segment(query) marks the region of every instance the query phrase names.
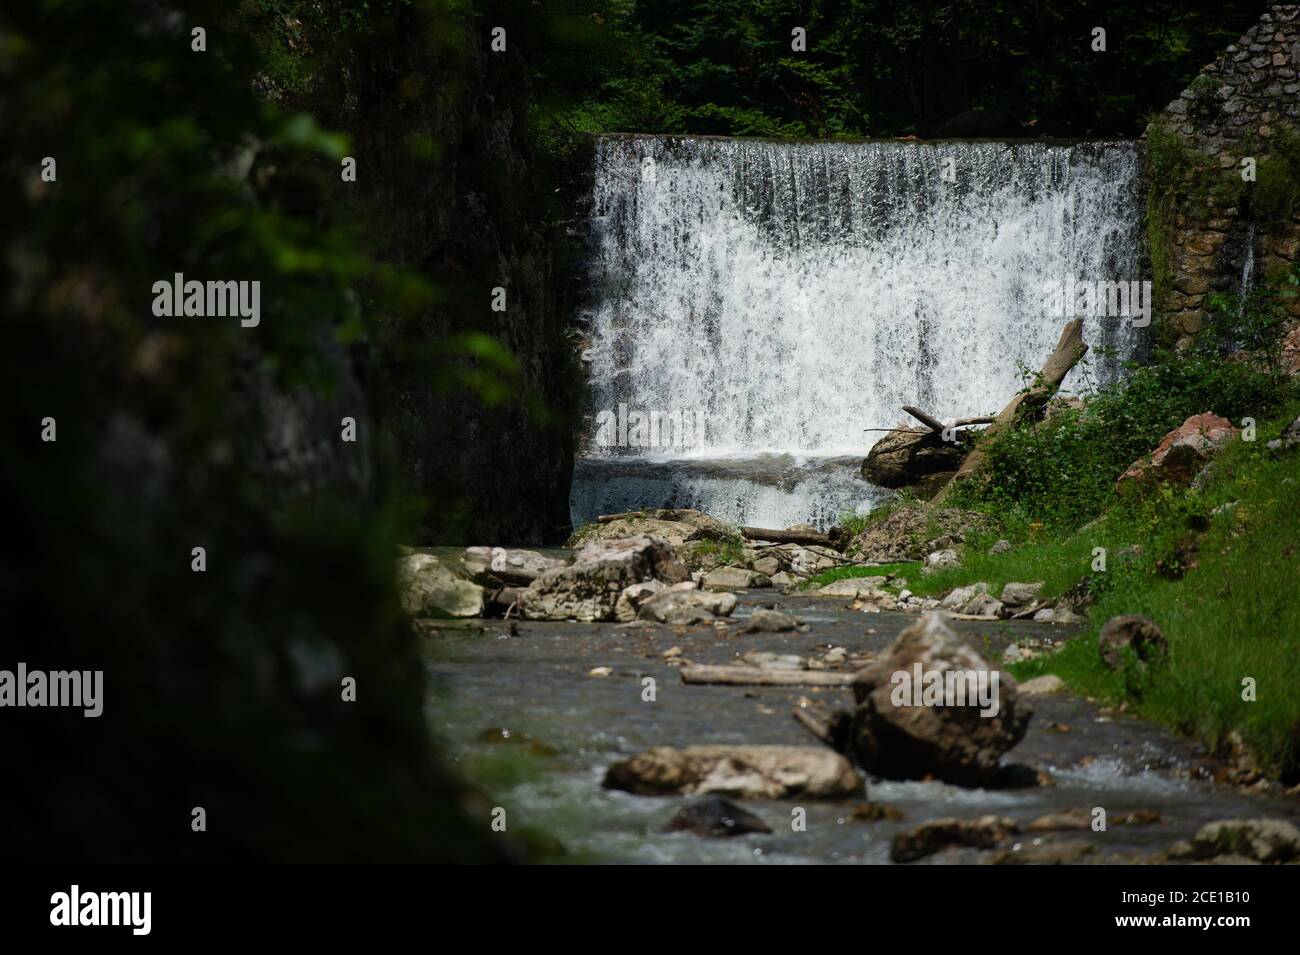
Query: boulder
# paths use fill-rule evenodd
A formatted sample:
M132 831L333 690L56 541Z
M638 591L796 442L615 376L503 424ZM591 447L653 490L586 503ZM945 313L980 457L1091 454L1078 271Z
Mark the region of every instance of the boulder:
M492 548L484 546L472 546L466 548L461 559L461 565L467 577L478 583L484 584L489 582Z
M603 786L642 795L701 795L715 793L736 798L776 799L801 798L835 798L862 794L864 788L862 780L843 756L821 746L706 745L683 748L656 747L610 765Z
M1033 820L1025 828L1025 832L1046 832L1070 830L1089 830L1092 825L1092 814L1088 809L1080 808L1069 808L1062 810L1048 813Z
M863 462L861 473L865 480L879 487L896 488L915 485L936 475L950 477L961 465L968 451L964 444L943 440L941 433L927 430L902 429L889 432L872 446Z
M892 507L886 516L869 524L849 545L858 559L865 563L885 563L922 560L933 551L949 548L954 544L963 543L969 534L976 531L984 532L995 526L993 519L986 514L954 508L938 508L923 506Z
M1007 539L999 539L991 546L987 552L989 555L994 556L1006 553L1012 550L1012 545Z
M742 655L741 660L746 664L764 669L787 670L802 670L807 668L805 658L797 654L779 654L774 652L751 650Z
M773 556L763 556L752 561L750 566L755 572L768 577L773 577L782 571L782 565L780 560Z
M465 618L482 616L485 594L485 589L455 573L434 556L416 553L402 558L398 561L398 573L403 609L415 618Z
M1141 615L1124 615L1111 618L1102 628L1098 638L1099 651L1104 664L1111 669L1118 669L1123 663L1123 648L1130 647L1140 660L1151 662L1160 659L1168 652L1168 643L1161 629L1151 618Z
M895 863L911 862L951 847L965 847L981 849L993 849L1018 832L1017 824L1009 818L988 815L975 820L963 820L955 818L943 818L929 821L909 831L897 833L891 843L890 859Z
M1137 487L1163 482L1186 485L1239 431L1229 420L1210 413L1203 413L1189 418L1178 427L1164 436L1154 451L1136 462L1117 479L1116 490L1127 494Z
M678 560L671 546L663 540L642 536L588 543L576 553L572 564L546 571L521 592L518 604L521 615L526 619L595 621L614 619L618 601L626 587L653 579L669 584L688 580L688 571Z
M760 608L754 611L744 625L741 632L787 632L795 629L800 625L800 621L793 617L777 610Z
M1281 365L1284 372L1291 376L1300 375L1300 325L1296 325L1286 336L1281 345Z
M639 619L677 626L686 626L712 622L717 616L729 616L736 606L736 596L730 592L714 593L697 590L682 590L670 589L652 596L641 605L638 614Z
M797 586L806 578L799 577L785 571L781 571L771 577L771 582L773 587L783 590L788 590Z
M1267 442L1266 447L1269 451L1278 454L1285 453L1300 445L1300 417L1296 417L1282 432L1279 438Z
M868 771L891 779L919 779L930 775L958 785L977 786L989 783L998 772L1000 757L1023 738L1033 710L1019 695L1015 679L989 666L977 652L957 637L939 613L930 613L904 630L890 647L854 677L853 689L857 705L850 718L847 747L851 756ZM921 692L934 680L942 680L943 689L937 700ZM976 679L992 694L989 707L983 707L978 699ZM955 693L958 684L969 689L964 706ZM911 687L919 671L923 680L919 688ZM920 697L921 705L913 705L913 692Z
M665 589L667 585L657 580L652 580L631 585L625 588L619 596L615 606L614 615L615 619L621 622L630 622L637 619L638 613L643 604L652 597Z
M796 546L789 551L791 572L804 577L811 576L839 565L842 561L836 553L827 548Z
M562 558L548 557L536 551L495 547L490 549L488 570L503 580L529 582L545 572L566 565Z
M944 549L930 553L926 557L921 573L930 573L935 571L957 567L960 563L960 557L954 549Z
M713 794L678 809L664 831L687 831L703 837L726 837L751 833L772 833L770 827L758 816L738 806L721 796Z
M940 602L940 606L944 609L960 612L966 612L962 609L978 596L988 594L988 584L982 581L974 584L953 588Z
M1017 608L1026 607L1033 604L1038 598L1044 585L1043 581L1031 583L1010 582L1005 585L1000 598L1003 604Z
M1086 622L1086 618L1080 614L1076 613L1066 603L1060 603L1052 609L1050 621L1057 624L1061 624L1078 625Z
M884 593L879 589L889 578L877 575L868 577L845 578L833 581L818 589L817 594L828 596L874 599Z
M772 583L770 579L764 575L742 567L721 567L706 574L702 583L703 589L716 591L727 590L741 590L770 587Z
M1046 674L1020 683L1018 688L1021 695L1029 697L1055 694L1065 689L1065 683L1060 677L1053 674Z
M714 541L741 544L743 539L737 530L699 511L691 509L652 509L604 523L593 523L580 528L570 540L571 546L577 547L594 541L613 540L634 536L647 536L658 537L677 547L687 542L700 541Z
M1235 856L1261 863L1285 863L1300 858L1300 832L1293 823L1282 819L1261 818L1248 820L1225 820L1212 822L1202 826L1191 842L1179 844L1170 850L1169 857L1180 860L1205 860L1225 856Z
M1000 849L992 854L988 861L993 865L1062 865L1077 864L1097 853L1097 847L1091 842L1081 839L1068 839L1060 841L1018 843L1012 846Z
M966 615L996 618L1003 616L1005 607L1001 601L989 594L976 594L960 611Z

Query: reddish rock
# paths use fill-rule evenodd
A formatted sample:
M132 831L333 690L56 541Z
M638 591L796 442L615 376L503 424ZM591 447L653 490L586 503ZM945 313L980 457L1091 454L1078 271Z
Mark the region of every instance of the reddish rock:
M1203 413L1189 418L1177 428L1165 435L1155 450L1135 463L1118 479L1116 487L1122 494L1137 485L1161 482L1188 484L1206 462L1240 432L1231 422L1212 413Z
M1300 326L1296 326L1283 340L1281 351L1281 360L1284 371L1289 375L1300 375Z

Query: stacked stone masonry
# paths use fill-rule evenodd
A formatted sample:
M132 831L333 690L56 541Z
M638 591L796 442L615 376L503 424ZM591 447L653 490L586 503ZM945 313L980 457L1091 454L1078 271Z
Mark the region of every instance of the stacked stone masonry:
M1175 133L1184 146L1218 168L1226 179L1241 183L1242 158L1265 162L1281 137L1300 125L1300 3L1272 7L1253 28L1202 70L1195 80L1154 122ZM1300 244L1300 207L1280 222L1249 214L1250 182L1237 190L1198 196L1191 190L1178 197L1167 237L1170 284L1157 302L1162 322L1183 342L1202 328L1207 294L1239 290L1246 273L1255 281L1295 261ZM1300 317L1299 302L1291 308Z

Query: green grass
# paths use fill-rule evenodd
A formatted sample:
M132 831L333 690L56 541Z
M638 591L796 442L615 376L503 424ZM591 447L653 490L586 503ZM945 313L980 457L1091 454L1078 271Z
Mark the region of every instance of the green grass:
M698 557L713 557L717 560L718 566L737 565L745 565L745 548L742 542L730 540L723 541L713 540L703 540L690 543Z
M1116 505L1100 522L1058 542L1044 541L996 558L971 556L968 565L916 581L929 592L980 579L999 585L1007 579L1047 580L1046 593L1057 594L1090 571L1092 547L1107 547L1107 571L1097 575L1101 591L1083 633L1056 654L1017 664L1011 670L1019 678L1056 673L1076 691L1113 702L1128 701L1131 711L1197 736L1213 749L1221 747L1227 734L1235 729L1254 751L1262 768L1289 783L1300 777L1300 538L1296 516L1300 511L1300 452L1274 461L1262 447L1288 417L1261 426L1257 442L1236 442L1219 457L1214 478L1200 492L1165 487L1145 500ZM1140 675L1108 671L1101 663L1095 642L1102 624L1114 615L1144 613L1161 625L1171 646L1167 665ZM1198 537L1197 565L1180 579L1167 579L1160 566L1188 536ZM1116 561L1118 548L1137 543L1142 554L1128 561ZM1248 676L1256 680L1256 701L1242 700L1242 680ZM1215 506L1237 500L1236 509L1212 515Z

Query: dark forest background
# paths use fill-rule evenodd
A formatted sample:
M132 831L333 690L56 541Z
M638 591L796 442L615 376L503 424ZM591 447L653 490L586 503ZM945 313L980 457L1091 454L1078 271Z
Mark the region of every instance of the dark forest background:
M1109 0L676 0L562 0L543 4L484 4L484 20L511 24L537 78L539 115L545 123L590 132L621 131L791 137L868 137L912 135L923 137L1136 137L1150 114L1177 96L1197 70L1256 21L1266 7L1250 0L1160 0L1144 3ZM798 26L807 30L807 52L791 52L791 31ZM1092 30L1106 30L1106 53L1094 52Z

